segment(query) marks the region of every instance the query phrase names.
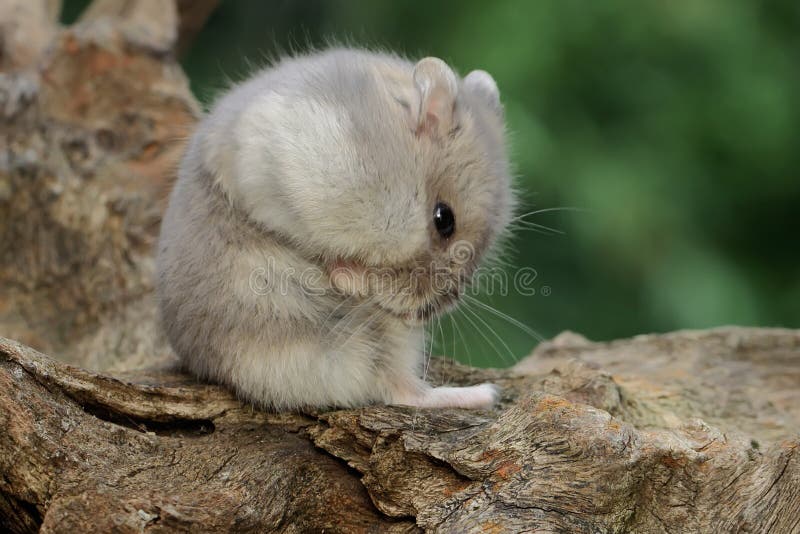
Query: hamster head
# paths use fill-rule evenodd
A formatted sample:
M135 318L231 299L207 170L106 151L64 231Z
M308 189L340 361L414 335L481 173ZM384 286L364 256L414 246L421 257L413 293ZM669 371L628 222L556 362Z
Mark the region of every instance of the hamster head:
M504 137L503 114L496 83L485 71L473 71L461 80L441 59L427 58L413 64L392 56L349 50L337 50L288 60L263 74L263 83L240 88L240 98L247 98L229 139L235 155L218 178L228 196L250 216L327 270L335 287L371 299L388 312L408 320L423 320L455 304L464 281L469 278L510 220L514 205Z

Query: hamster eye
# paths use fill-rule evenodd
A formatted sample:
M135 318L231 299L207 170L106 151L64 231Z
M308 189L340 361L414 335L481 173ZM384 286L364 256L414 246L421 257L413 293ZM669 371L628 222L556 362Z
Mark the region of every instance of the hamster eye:
M448 238L453 235L455 228L455 217L450 206L443 202L439 202L434 206L433 218L436 229L440 236L444 238Z

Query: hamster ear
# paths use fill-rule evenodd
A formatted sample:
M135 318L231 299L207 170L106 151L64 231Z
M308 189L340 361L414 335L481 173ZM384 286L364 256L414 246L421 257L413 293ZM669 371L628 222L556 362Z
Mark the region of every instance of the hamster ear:
M485 71L481 70L473 70L464 79L463 83L466 90L480 97L488 104L495 113L502 114L502 107L499 97L499 90L495 81L491 75Z
M440 59L433 57L428 57L421 60L415 65L413 73L413 81L419 93L419 109L417 117L416 131L418 135L423 134L439 135L450 130L453 122L453 112L458 89L458 84L456 76L447 64Z

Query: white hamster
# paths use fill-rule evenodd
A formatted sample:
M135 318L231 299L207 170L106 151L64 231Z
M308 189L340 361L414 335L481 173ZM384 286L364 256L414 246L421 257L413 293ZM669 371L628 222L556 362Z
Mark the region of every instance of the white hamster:
M338 48L282 60L225 93L200 123L188 144L162 225L157 256L157 290L163 325L172 346L189 372L232 387L242 398L266 408L350 407L378 403L431 407L489 407L497 400L498 388L490 383L466 387L432 387L422 379L424 321L455 306L466 281L509 222L514 206L499 92L491 75L475 70L461 80L441 59L425 58L415 64L397 56L354 49Z

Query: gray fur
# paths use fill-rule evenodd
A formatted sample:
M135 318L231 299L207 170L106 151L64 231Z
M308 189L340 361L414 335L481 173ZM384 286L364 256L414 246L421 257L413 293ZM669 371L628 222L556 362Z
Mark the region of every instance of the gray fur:
M361 405L376 402L429 406L487 407L496 400L496 387L486 384L464 388L430 387L420 377L423 337L421 319L455 305L459 276L467 278L510 219L513 206L500 103L494 81L484 72L460 80L443 62L429 57L415 64L394 56L349 49L336 49L283 60L227 92L199 125L187 148L162 226L157 259L157 287L164 326L171 343L187 369L201 377L225 383L251 402L277 409ZM433 205L439 200L449 202L456 215L456 234L446 241L436 234L432 220ZM444 270L448 295L434 290L432 268ZM466 244L474 251L465 264L454 261L454 247ZM362 275L379 269L388 276L379 279Z

